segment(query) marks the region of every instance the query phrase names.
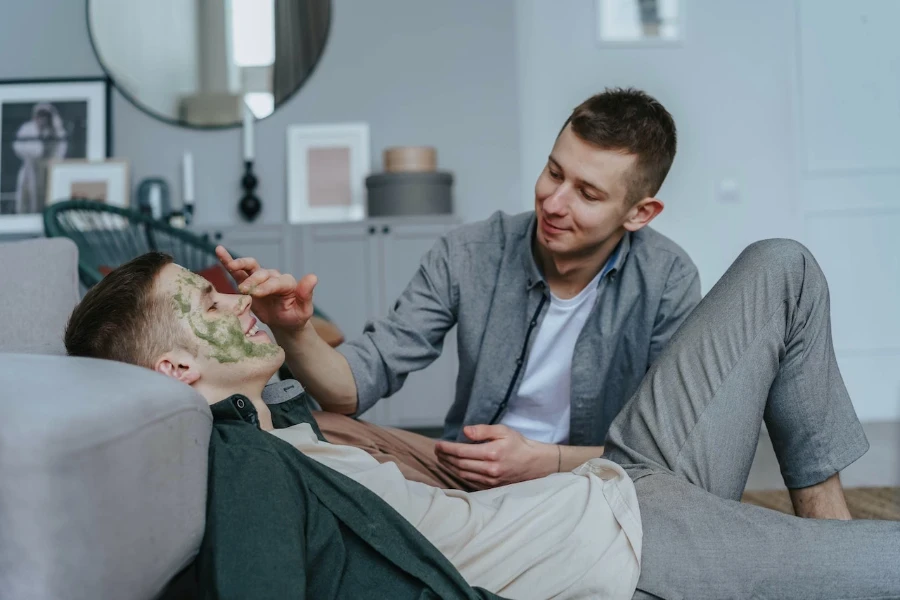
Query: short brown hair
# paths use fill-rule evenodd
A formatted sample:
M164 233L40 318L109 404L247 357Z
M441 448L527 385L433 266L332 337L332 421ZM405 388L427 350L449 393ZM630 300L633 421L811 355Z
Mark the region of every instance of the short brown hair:
M89 290L70 316L65 332L64 343L69 355L114 360L151 368L160 356L185 341L185 335L179 326L171 299L165 297L155 289L156 278L164 267L174 261L170 255L151 251L136 258L115 269Z
M632 179L629 183L626 200L632 204L646 197L654 196L659 190L672 164L676 153L677 135L674 120L668 111L654 98L642 91L631 88L611 88L586 100L575 108L563 127L571 124L573 132L581 139L600 148L619 151L636 155L637 159Z

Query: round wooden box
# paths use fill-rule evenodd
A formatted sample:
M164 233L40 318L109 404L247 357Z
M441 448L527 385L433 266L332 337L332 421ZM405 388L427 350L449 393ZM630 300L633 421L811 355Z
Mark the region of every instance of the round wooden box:
M437 154L435 148L422 146L408 146L404 147L394 147L385 149L383 153L384 171L388 173L409 172L434 172L437 168Z

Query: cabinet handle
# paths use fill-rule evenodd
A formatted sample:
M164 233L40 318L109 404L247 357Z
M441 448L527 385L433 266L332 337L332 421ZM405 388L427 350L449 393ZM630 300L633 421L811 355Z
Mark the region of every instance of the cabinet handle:
M384 226L382 229L382 233L384 234L388 234L390 233L390 229L388 226Z
M217 232L214 233L214 239L218 241L222 239L222 233L217 231Z
M370 235L374 235L376 233L376 229L374 226L370 226L368 231Z

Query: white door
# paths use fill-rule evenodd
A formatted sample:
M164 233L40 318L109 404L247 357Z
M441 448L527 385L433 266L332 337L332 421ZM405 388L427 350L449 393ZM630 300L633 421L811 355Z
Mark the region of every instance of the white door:
M900 421L900 279L900 157L897 147L900 133L900 46L896 42L896 24L900 18L900 2L877 0L835 1L799 0L797 113L800 119L798 152L800 213L804 229L802 240L816 256L830 283L834 343L840 368L860 419L864 421Z

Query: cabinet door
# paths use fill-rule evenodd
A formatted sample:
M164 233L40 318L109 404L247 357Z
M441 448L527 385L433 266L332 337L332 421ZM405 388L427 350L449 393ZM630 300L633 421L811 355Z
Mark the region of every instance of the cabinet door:
M382 402L386 407L389 424L396 427L440 427L455 395L455 382L458 369L456 331L454 327L447 334L441 356L425 370L410 374L404 386L397 394ZM381 251L379 303L380 314L386 314L393 305L418 269L422 258L432 247L439 238L456 226L452 223L430 224L393 224L385 223L378 226Z
M314 293L314 302L317 308L325 314L340 328L346 339L350 340L359 336L368 320L376 316L375 278L378 271L377 258L373 250L376 246L374 238L376 231L366 223L328 224L306 225L294 228L300 235L293 235L292 266L293 275L298 278L310 273L316 274L319 280ZM363 419L380 424L386 424L384 403L380 403L363 415Z
M287 261L287 250L288 244L286 239L287 229L279 225L272 226L232 226L216 228L212 228L207 232L209 241L214 244L220 244L237 254L244 257L254 257L262 267L276 269L283 272L288 268Z

